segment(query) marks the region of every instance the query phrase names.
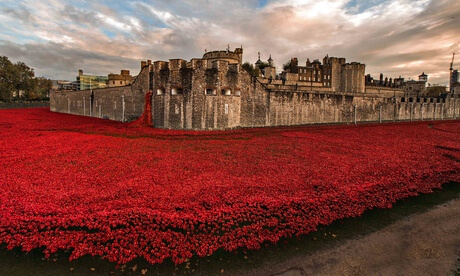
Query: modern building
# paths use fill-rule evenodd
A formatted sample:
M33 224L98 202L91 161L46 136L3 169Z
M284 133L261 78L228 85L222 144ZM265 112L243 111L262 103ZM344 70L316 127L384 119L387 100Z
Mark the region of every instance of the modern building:
M80 68L78 76L76 78L76 86L77 90L87 90L104 88L107 86L108 76L101 76L85 74L83 72Z

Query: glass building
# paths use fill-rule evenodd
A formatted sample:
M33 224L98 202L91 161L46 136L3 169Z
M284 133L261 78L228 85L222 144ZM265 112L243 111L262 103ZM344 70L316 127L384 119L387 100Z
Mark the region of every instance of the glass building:
M83 70L79 70L79 74L76 79L77 85L77 90L88 90L93 89L104 88L107 86L108 76L100 76L83 74Z

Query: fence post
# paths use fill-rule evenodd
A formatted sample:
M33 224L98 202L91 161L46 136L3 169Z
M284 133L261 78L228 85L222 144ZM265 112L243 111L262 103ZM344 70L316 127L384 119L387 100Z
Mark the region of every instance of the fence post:
M410 121L412 121L413 106L412 102L410 105Z
M421 111L420 109L421 117L421 121L423 121L423 111L424 103L421 103Z
M456 96L455 93L453 98L454 102L454 105L453 118L456 119Z
M122 122L124 122L125 118L125 99L123 94L122 96Z
M354 124L357 124L357 113L356 115L357 111L357 105L353 105L354 109Z
M396 121L397 108L396 105L396 98L395 93L393 99L394 97L394 121Z
M84 113L83 111L85 117L86 115L86 99L87 98L83 97L83 105Z
M68 112L70 115L70 100L68 97Z
M382 105L380 105L379 108L379 123L382 123Z
M443 112L444 110L443 105L444 107L443 102L441 102L441 108L440 106L441 112L440 118L441 117L440 119L443 120Z

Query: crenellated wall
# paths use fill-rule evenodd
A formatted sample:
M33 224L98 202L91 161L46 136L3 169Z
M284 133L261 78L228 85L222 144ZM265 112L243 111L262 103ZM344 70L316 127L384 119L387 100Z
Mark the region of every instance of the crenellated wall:
M375 122L383 121L456 119L460 116L460 99L449 96L442 98L406 98L403 89L388 87L365 87L365 64L353 62L347 64L344 58L325 57L322 75L332 76L319 81L299 81L299 73L286 73L283 79L271 79L252 76L241 67L242 49L238 48L234 52L220 51L206 53L202 59L193 59L188 62L182 59L171 59L167 61L145 61L141 63L141 71L132 84L128 86L80 91L51 92L50 107L52 111L124 121L131 121L139 117L144 110L146 92L152 91L152 109L153 125L158 128L203 130L208 129L222 130L243 127L254 127L330 123ZM318 67L319 62L311 63ZM307 64L302 73L309 68Z
M226 61L220 60L213 61L209 64L207 60L194 59L188 66L184 66L182 61L178 63L171 60L166 67L165 63L154 63L153 70L154 79L153 114L155 127L172 128L199 129L225 129L253 125L262 126L265 124L267 96L259 82L251 83L251 76L241 68L241 64L230 64ZM181 87L181 94L173 92L174 87ZM260 94L265 93L265 97Z

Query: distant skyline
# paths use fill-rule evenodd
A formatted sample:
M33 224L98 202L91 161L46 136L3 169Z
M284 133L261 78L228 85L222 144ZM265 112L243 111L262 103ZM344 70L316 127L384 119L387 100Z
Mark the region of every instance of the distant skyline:
M271 54L278 69L292 57L297 57L300 64L304 64L307 58L320 60L326 55L346 58L348 62L357 61L366 64L366 72L377 78L381 72L386 76L416 79L423 72L429 75L429 83L448 85L449 69L453 51L457 53L457 60L454 64L454 68L460 69L460 0L251 0L239 1L203 0L169 1L163 0L141 1L70 1L56 0L40 1L36 0L20 1L3 0L0 4L0 55L8 56L13 62L22 61L34 69L37 76L43 76L47 78L74 80L80 68L86 73L105 75L112 73L119 73L121 69L129 69L134 76L138 74L141 60L167 60L171 58L182 58L187 60L202 57L205 50L224 50L230 45L231 50L242 45L244 50L243 60L253 63L257 60L257 53L261 52L261 59L266 60Z

